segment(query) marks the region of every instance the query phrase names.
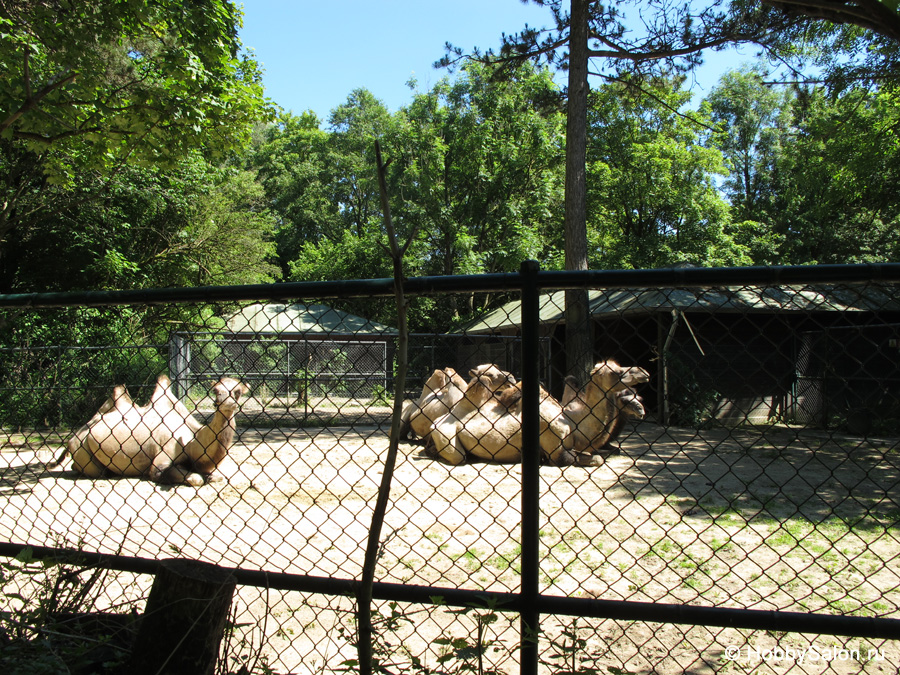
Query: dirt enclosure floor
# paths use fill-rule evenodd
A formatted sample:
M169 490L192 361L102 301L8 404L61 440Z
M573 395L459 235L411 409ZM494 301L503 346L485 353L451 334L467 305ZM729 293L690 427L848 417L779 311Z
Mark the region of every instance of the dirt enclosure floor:
M627 430L619 453L597 467L541 467L541 592L551 595L900 618L900 453L896 439L865 439L779 427L698 432L643 423ZM214 481L200 488L160 486L140 479L81 479L64 468L46 469L63 439L49 435L0 434L0 542L78 546L88 550L153 558L188 557L233 567L353 579L359 576L387 441L386 425L313 427L240 428L233 448ZM378 580L479 590L516 591L520 586L521 467L480 463L449 467L426 457L416 445L402 443L382 540ZM542 625L541 649L544 672L677 673L691 672L897 673L900 666L899 642L549 616ZM238 623L246 623L244 649L261 644L264 661L277 673L330 672L353 655L351 601L345 598L241 587L236 605ZM414 672L413 655L435 668L443 654L446 673L475 662L479 634L487 669L517 673L518 616L487 611L460 613L445 607L400 605L393 620L380 624L378 647L399 672ZM142 598L151 580L139 577L122 587ZM110 586L109 607L121 601Z

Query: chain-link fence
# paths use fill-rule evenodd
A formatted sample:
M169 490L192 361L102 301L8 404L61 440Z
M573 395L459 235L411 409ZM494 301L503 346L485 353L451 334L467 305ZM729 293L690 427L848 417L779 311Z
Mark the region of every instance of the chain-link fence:
M514 300L451 334L412 336L406 422L378 557L374 653L391 672L701 673L706 672L897 672L900 659L900 266L588 273L537 273L407 281L408 296L461 307L473 294L504 291ZM233 568L240 583L223 673L255 664L257 672L333 672L355 657L354 601L388 440L397 343L384 302L392 286L388 281L92 294L0 297L0 538L0 552L13 556L24 546L78 549L87 560L98 553L119 575L105 583L95 605L107 611L142 610L155 560L182 556ZM584 288L592 351L585 355L567 351L565 292ZM298 308L290 323L235 321L253 303ZM312 307L331 307L342 319L309 328ZM60 466L50 466L73 438Z

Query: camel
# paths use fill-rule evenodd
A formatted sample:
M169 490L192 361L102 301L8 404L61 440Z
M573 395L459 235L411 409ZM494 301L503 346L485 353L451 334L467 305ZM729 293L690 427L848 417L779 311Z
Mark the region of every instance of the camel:
M520 383L503 391L499 397L493 397L461 419L457 445L473 456L492 461L504 463L516 463L522 460L522 389ZM565 417L562 405L540 386L539 403L540 429L539 440L542 456L552 464L562 466L574 463L575 456L565 448L565 442L572 430L572 425Z
M408 439L411 430L419 439L427 439L434 422L448 413L463 396L467 385L465 380L452 368L448 367L441 370L435 370L423 387L422 394L418 400L409 402L404 409L401 418L400 439Z
M124 476L145 476L156 482L201 486L224 459L234 439L236 414L240 397L249 390L245 385L233 378L223 378L212 386L216 401L216 410L209 424L202 424L193 418L187 408L173 394L169 378L162 374L149 404L142 407L117 402L111 409L98 413L87 425L87 433L76 432L67 444L67 452L72 455L74 471L94 479L108 473Z
M472 378L466 386L463 396L448 413L435 421L430 431L426 448L427 453L455 465L462 463L466 457L465 450L459 446L457 436L463 419L483 406L494 396L495 392L502 391L515 385L515 377L491 364L486 364L470 370Z
M649 373L640 367L624 367L611 360L595 364L590 379L583 389L577 391L572 380L567 380L562 402L565 415L573 425L573 431L566 440L566 448L578 455L580 463L589 463L593 448L599 450L611 440L611 431L619 433L624 420L616 430L616 422L621 410L642 411L643 407L636 395L624 395L625 391L639 384L649 382ZM620 410L616 397L623 393Z
M540 443L542 455L551 465L564 466L576 463L593 465L592 448L599 449L617 437L629 417L643 418L644 411L641 399L631 387L649 380L649 374L640 367L621 367L613 360L594 365L591 379L582 391L578 391L574 379L568 379L564 397L565 405L557 401L544 389L540 387ZM499 462L521 462L522 391L521 384L498 386L476 377L469 383L465 395L450 413L434 425L432 432L436 455L452 464L462 463L468 454L487 460Z

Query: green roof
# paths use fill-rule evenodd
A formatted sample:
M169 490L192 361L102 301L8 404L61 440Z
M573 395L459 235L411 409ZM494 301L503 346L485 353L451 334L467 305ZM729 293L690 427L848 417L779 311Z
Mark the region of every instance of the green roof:
M378 334L393 335L397 333L396 329L322 304L264 304L256 303L247 306L227 320L227 327L231 332L279 333L352 334Z
M643 314L675 311L736 313L838 311L900 311L900 304L894 291L888 292L882 285L867 285L769 286L750 286L719 288L661 288L588 290L590 314L597 318L630 314ZM464 333L488 333L521 326L521 303L517 299L465 326ZM541 323L558 323L564 321L565 290L541 295L539 310Z

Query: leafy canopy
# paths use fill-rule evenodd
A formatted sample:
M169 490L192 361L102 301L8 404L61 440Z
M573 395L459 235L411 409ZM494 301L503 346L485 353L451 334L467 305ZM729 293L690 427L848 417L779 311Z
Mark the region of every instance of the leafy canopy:
M166 163L199 146L219 155L247 140L249 121L266 116L258 66L250 57L238 57L240 14L228 0L107 2L103 0L0 0L0 59L6 71L0 82L0 138L20 142L37 154L53 148L57 153L46 156L45 171L58 180L71 172L71 162L89 168L108 167L126 159Z

